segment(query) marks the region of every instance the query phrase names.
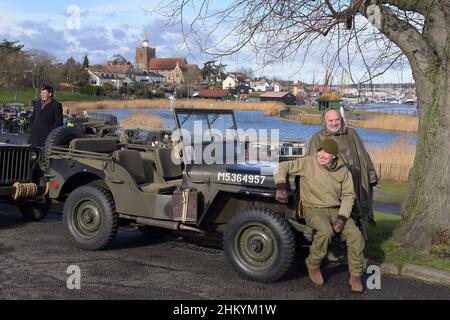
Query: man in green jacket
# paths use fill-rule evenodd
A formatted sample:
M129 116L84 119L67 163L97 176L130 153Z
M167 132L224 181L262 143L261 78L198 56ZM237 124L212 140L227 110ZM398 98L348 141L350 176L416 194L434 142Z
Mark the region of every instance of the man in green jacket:
M321 263L327 252L334 233L339 234L347 244L351 291L362 292L363 288L360 278L365 271L365 262L363 252L365 243L362 234L351 217L351 213L355 197L351 173L338 157L338 145L333 139L326 139L320 142L315 156L310 156L286 162L280 163L274 178L277 187L276 200L283 203L287 203L288 195L286 179L287 175L300 175L300 198L302 202L304 218L307 224L313 228L315 232L309 255L306 262L310 279L317 285L322 285L324 281L320 269Z
M322 115L322 123L324 128L313 135L308 144L307 156L315 155L317 148L321 140L328 139L332 139L337 142L339 150L339 158L347 167L351 171L356 195L355 203L352 212L352 216L357 217L364 223L370 222L374 223L373 206L373 188L378 182L378 178L373 164L370 157L357 133L354 129L346 127L340 112L332 108L328 108Z

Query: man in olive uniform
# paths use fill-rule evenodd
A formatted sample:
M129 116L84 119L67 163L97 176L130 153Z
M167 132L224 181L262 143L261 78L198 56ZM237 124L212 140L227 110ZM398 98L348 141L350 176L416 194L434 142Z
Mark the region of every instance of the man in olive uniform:
M308 144L308 149L306 154L310 156L314 155L320 142L325 139L332 139L337 142L339 150L339 158L347 167L351 171L356 195L355 203L352 212L352 216L360 218L363 223L369 222L374 223L373 206L373 188L378 182L378 178L373 164L358 134L354 129L346 127L340 112L332 108L328 108L322 115L322 123L324 128L313 135Z
M333 139L326 139L320 142L315 155L280 163L274 178L277 187L276 200L283 203L288 202L288 194L286 180L286 175L300 175L300 198L302 202L304 216L306 223L316 231L314 237L306 263L310 279L317 285L322 285L324 281L320 270L321 262L327 254L329 245L335 232L347 243L349 273L351 290L355 292L362 292L363 288L360 278L365 269L365 262L363 252L365 243L362 234L351 217L351 213L355 197L353 186L352 176L350 172L338 157L338 145Z

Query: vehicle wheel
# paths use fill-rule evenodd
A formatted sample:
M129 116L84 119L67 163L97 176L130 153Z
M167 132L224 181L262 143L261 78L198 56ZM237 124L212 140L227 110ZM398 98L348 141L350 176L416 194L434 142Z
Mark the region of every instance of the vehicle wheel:
M50 211L51 205L51 201L48 197L45 202L41 203L37 202L27 202L19 204L18 207L21 214L26 220L33 221L39 221L45 218L49 211Z
M155 238L155 239L164 237L164 236L169 234L173 230L158 227L150 226L139 226L137 229L145 235L146 237L151 238Z
M45 162L47 167L49 167L49 151L50 147L55 146L68 146L71 140L83 137L82 132L78 128L74 127L61 126L51 131L46 140L44 146L44 156Z
M92 186L83 186L74 190L67 199L63 210L64 214L63 220L66 230L74 243L79 247L86 250L100 250L108 246L116 234L118 229L118 215L115 210L115 205L111 194L106 190L100 187Z
M295 257L296 245L295 236L292 228L288 222L282 217L269 209L261 208L249 208L237 214L228 222L224 234L224 252L229 263L241 274L248 279L263 282L272 282L277 280L286 274L292 268Z
M90 186L94 186L93 187L105 189L108 193L109 192L109 188L105 181L100 179L99 179L91 181L86 185Z

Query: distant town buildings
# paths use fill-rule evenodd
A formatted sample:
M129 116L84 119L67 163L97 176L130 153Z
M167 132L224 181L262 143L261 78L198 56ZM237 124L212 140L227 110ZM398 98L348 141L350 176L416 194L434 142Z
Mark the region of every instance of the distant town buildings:
M180 92L184 92L189 97L209 99L233 99L247 101L278 101L288 104L306 104L313 105L322 95L333 94L342 98L342 102L357 103L364 101L399 103L416 101L414 84L408 85L403 84L375 85L370 84L350 85L331 85L331 77L326 78L323 85L314 82L310 84L299 81L295 84L293 80L270 79L263 77L254 78L249 76L244 72L221 72L213 82L206 75L204 80L201 76L201 71L196 64L189 64L186 57L157 57L156 48L150 47L147 31L145 32L142 47L136 48L135 63L133 64L119 55L114 56L106 65L87 68L91 85L102 86L108 83L118 89L136 84L147 85L157 84L166 86L173 93L175 88Z
M107 83L118 89L122 87L126 87L135 83L146 84L173 84L178 85L183 83L192 84L201 82L200 71L197 65L188 63L186 58L182 57L166 58L157 58L156 53L156 48L150 48L147 32L146 31L141 49L136 47L135 66L119 55L114 56L113 59L103 66L92 67L87 69L89 76L89 81L91 85L102 86Z

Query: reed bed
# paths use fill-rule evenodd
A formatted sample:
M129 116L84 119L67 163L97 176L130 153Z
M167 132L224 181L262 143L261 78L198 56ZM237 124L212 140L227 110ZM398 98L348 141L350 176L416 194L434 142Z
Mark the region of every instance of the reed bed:
M133 114L128 117L124 118L120 123L120 127L125 128L137 128L145 130L152 130L163 129L165 124L163 119L158 116L146 113L141 111Z
M287 115L283 115L283 119L301 122L302 124L309 125L320 125L321 123L321 118L320 114L285 114Z
M181 100L176 100L175 107L180 108L201 108L224 109L229 109L245 111L258 111L270 116L275 116L285 109L285 105L277 102L258 102L226 101L216 100L198 99L194 100L190 99L185 99ZM71 113L79 113L85 110L89 111L93 111L105 109L167 109L171 108L169 99L157 99L153 100L109 100L89 102L65 102L63 106L65 110L69 109Z
M413 165L415 154L415 146L412 145L404 139L399 139L384 147L376 148L368 147L368 151L373 162L379 178L384 179L390 179L398 181L406 182L408 179L409 172Z
M370 115L367 119L361 120L349 119L348 124L353 127L378 130L393 131L398 131L410 133L416 133L418 130L418 120L417 116L407 115L397 115L388 114L384 115ZM287 120L297 121L307 125L321 125L321 114L294 114L283 114L282 117Z
M354 120L349 122L354 126L362 128L383 130L390 131L398 131L410 133L414 133L418 132L418 117L413 115L385 114L378 114L369 117L364 120Z

